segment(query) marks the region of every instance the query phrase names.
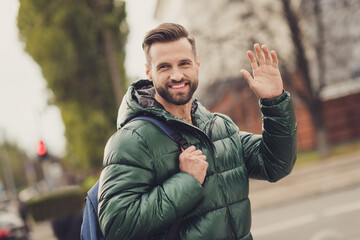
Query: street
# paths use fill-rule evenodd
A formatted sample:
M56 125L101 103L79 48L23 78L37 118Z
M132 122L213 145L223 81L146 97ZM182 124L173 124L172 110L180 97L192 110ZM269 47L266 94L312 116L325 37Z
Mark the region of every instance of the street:
M253 221L252 232L255 240L348 240L360 240L360 185L356 185L351 187L297 200L279 204L271 207L259 209L253 212Z
M255 240L360 240L360 174L358 173L360 168L360 157L357 152L352 154L342 156L340 162L338 157L312 164L308 164L302 168L295 168L291 174L279 182L273 183L269 183L265 181L250 181L250 196L253 212L252 217L253 221L252 232ZM51 226L49 221L33 224L32 240L52 240L56 239L52 232Z

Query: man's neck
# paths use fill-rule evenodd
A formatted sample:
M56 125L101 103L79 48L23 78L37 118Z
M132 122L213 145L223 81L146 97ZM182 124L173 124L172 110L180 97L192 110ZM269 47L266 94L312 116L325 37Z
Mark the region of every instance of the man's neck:
M161 100L163 99L158 99L155 95L155 98L165 109L166 110L175 116L182 119L188 121L190 118L191 120L191 112L192 100L190 100L187 104L183 105L177 105Z

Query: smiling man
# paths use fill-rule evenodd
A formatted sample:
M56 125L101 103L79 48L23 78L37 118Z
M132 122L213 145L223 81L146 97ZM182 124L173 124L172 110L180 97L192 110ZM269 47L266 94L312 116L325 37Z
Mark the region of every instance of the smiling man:
M190 111L192 102L190 101L198 85L198 75L200 64L194 52L195 46L190 43L194 40L189 40L185 37L169 42L157 42L151 43L156 40L156 35L148 38L147 40L148 44L144 44L144 48L147 57L146 74L153 83L155 88L155 98L166 110L183 119L191 121Z
M147 59L146 72L148 78L133 83L128 90L119 109L118 120L118 130L108 141L104 155L104 169L100 177L99 200L99 220L103 234L108 239L238 239L247 240L251 239L251 213L249 196L249 178L261 179L273 182L282 178L290 173L296 160L297 133L295 118L290 96L284 89L278 66L278 60L275 51L270 52L266 46L254 45L255 55L250 51L247 52L253 71L253 76L247 70L241 70L250 87L259 98L263 119L263 135L256 135L241 131L227 116L217 113L211 113L192 97L197 88L200 65L196 52L195 41L181 25L170 23L164 23L148 32L144 38L143 47ZM146 121L129 121L138 115L147 115L164 122L189 143L190 148L180 148L155 126Z

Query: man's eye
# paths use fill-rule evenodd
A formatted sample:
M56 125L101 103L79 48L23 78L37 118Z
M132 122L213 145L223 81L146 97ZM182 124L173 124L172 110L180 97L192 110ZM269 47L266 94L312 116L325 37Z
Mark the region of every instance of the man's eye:
M160 69L164 69L168 67L168 65L163 65L158 68Z

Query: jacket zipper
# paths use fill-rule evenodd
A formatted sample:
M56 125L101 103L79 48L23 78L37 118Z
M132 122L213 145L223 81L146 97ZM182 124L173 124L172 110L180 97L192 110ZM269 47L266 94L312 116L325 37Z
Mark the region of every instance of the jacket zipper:
M214 125L216 117L215 115L214 115L210 123L208 136L211 149L212 156L214 160L214 163L216 171L218 171L218 168L216 164L215 147L212 142L212 132ZM220 190L222 193L226 207L226 213L229 220L229 223L228 223L231 233L233 239L236 240L237 238L235 230L233 225L231 222L231 216L228 203L227 202L225 197L225 193L223 191L221 187ZM218 176L218 177L224 185L226 185L225 184L222 177L220 176Z
M186 122L180 122L192 128L193 128L199 132L204 136L208 145L209 145L211 154L214 161L214 166L217 172L218 172L218 168L216 162L215 147L212 142L211 137L212 139L212 131L215 122L216 116L213 116L210 123L208 135L199 128L193 125ZM229 223L228 223L231 233L233 240L237 240L236 232L232 223L229 207L228 203L227 203L225 195L222 189L223 188L220 188L226 207L226 212ZM219 180L225 185L225 184L222 177L218 175ZM175 120L168 120L170 121L174 121L178 122Z

